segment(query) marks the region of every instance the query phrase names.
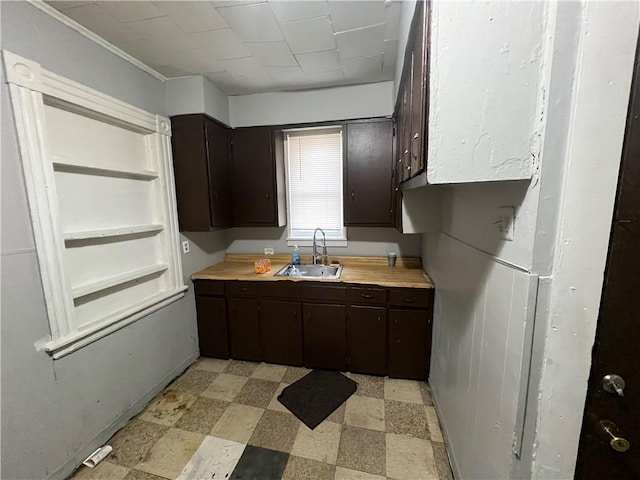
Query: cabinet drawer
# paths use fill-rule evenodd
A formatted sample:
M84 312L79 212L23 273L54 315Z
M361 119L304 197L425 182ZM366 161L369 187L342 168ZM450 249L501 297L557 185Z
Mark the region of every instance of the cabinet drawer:
M224 296L224 282L220 281L210 280L194 280L194 288L196 295L203 295Z
M431 308L432 302L432 291L427 289L396 289L394 290L390 290L389 295L389 304L395 306L415 307L426 308Z
M359 304L377 304L384 305L386 302L386 289L380 288L356 287L351 287L348 292L348 298L350 303Z
M227 295L236 296L257 296L257 287L256 283L252 282L247 282L236 281L232 282L226 282Z
M339 286L319 284L304 284L302 287L302 292L304 300L313 300L333 302L345 302L347 295L347 288L343 286Z
M279 298L300 299L300 287L299 283L290 281L275 281L271 282L261 282L258 289L261 297L274 297Z

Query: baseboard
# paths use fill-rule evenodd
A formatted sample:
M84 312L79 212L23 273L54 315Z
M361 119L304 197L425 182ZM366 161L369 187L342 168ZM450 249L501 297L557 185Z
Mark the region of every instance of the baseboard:
M454 479L461 479L461 477L457 462L453 451L450 447L451 443L448 434L448 430L443 418L440 413L440 404L438 400L437 395L435 391L431 386L431 382L429 382L431 392L431 396L433 401L443 437L445 445L446 450L449 460Z
M104 444L120 429L132 418L136 415L160 392L172 381L189 367L199 356L199 351L196 351L181 363L168 374L141 398L125 411L87 444L64 464L49 476L47 480L63 480L69 477L82 463L91 453Z

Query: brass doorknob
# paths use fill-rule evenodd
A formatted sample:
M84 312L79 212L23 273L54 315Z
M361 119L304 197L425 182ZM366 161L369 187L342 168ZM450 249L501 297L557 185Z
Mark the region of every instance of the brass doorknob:
M609 442L612 449L618 452L625 452L630 449L631 445L628 440L620 436L620 432L616 424L608 420L601 420L596 423L596 431L600 437Z

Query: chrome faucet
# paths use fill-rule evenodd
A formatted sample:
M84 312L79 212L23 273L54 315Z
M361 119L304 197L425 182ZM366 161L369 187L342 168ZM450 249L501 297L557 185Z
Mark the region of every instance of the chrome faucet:
M326 236L324 231L320 228L316 228L313 235L313 264L315 265L320 264L324 265L328 265L328 259L326 243ZM323 240L322 253L318 253L318 246L316 240L316 235L319 230L322 234Z

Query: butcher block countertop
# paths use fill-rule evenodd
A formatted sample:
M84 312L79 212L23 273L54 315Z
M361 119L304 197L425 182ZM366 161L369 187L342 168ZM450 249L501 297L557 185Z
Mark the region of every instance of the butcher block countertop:
M395 267L387 267L387 257L364 257L330 256L330 260L332 264L340 263L343 267L341 277L337 279L310 279L274 276L280 269L291 262L291 255L273 255L267 256L253 255L227 254L224 262L214 265L192 275L192 280L229 280L252 281L318 281L332 283L373 284L388 287L417 288L428 289L434 288L433 282L422 269L421 259L413 257L398 257ZM271 259L271 271L263 274L255 274L254 269L254 261L266 258ZM311 257L303 254L300 261L304 264L311 264Z

